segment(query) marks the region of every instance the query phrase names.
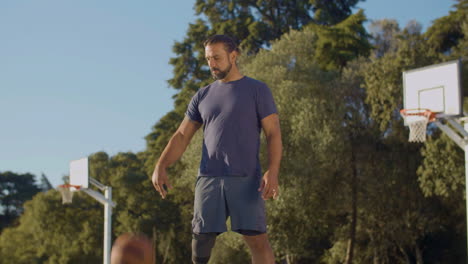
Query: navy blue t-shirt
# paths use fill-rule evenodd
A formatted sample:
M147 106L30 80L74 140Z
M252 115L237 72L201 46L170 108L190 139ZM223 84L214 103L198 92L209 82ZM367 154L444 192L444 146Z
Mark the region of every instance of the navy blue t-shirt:
M192 98L187 110L186 115L192 120L203 124L204 136L201 161L199 171L199 176L261 176L261 169L259 159L261 119L278 112L271 92L267 85L257 80L245 76L239 80L227 82L216 81L198 91Z

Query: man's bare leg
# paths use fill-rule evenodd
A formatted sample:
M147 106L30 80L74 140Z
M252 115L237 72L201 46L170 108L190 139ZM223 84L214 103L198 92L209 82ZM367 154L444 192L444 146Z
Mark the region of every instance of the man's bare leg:
M250 249L252 257L252 264L273 264L275 263L274 259L274 255L271 247L268 240L267 233L254 236L242 235L247 244Z

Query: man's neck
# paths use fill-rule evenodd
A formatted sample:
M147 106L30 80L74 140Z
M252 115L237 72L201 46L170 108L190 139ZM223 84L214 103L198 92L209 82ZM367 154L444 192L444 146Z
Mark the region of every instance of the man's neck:
M224 79L220 79L221 82L230 82L234 81L239 80L244 77L237 69L234 69L229 72L229 73Z

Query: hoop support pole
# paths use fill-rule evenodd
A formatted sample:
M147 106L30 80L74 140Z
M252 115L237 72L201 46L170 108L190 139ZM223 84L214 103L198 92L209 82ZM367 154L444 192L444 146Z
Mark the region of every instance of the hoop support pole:
M116 204L111 200L107 199L105 196L98 192L90 189L82 189L80 190L86 193L105 206L107 204L108 204L113 207L115 207Z
M453 129L448 126L443 124L439 121L434 121L433 123L440 129L456 143L461 149L465 150L465 144L466 146L465 140L461 137L455 132L454 133Z
M81 190L89 195L99 202L104 205L104 231L103 254L103 264L110 264L111 249L112 243L111 239L112 231L112 208L117 205L112 201L112 187L104 185L98 181L90 177L90 183L100 189L104 191L104 196L100 192L85 188Z
M446 134L460 147L464 150L465 160L465 198L466 216L467 238L467 242L466 255L468 261L468 136L467 138L468 132L468 123L465 119L463 126L454 119L448 118L448 122L454 127L454 128L448 126L441 123L441 122L437 120L433 123L439 128ZM457 132L461 134L464 138L461 137ZM458 131L454 131L455 128Z
M468 139L468 133L464 127L459 123L451 118L447 118L448 122L456 129L458 130L458 131L465 140Z
M89 182L94 186L103 191L105 190L107 186L101 183L95 179L91 177L89 177Z
M112 220L112 207L114 206L112 202L112 188L108 186L105 187L104 193L105 199L110 202L104 204L104 263L106 264L110 264L111 250L111 244L112 224L111 226Z
M465 164L465 196L466 212L466 216L467 236L467 253L466 251L467 257L467 261L468 259L468 144L466 141L464 144ZM465 130L468 129L468 122L465 122L464 125Z

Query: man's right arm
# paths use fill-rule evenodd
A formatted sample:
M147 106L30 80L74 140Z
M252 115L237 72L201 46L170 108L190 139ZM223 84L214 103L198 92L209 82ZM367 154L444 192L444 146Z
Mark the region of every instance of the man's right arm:
M166 169L168 167L177 161L182 155L186 149L196 131L200 128L202 124L191 120L186 116L177 130L171 138L169 142L165 148L161 156L156 164L152 177L152 182L155 188L161 195L163 199L166 197L167 191L164 186L171 189L172 187L168 180Z

